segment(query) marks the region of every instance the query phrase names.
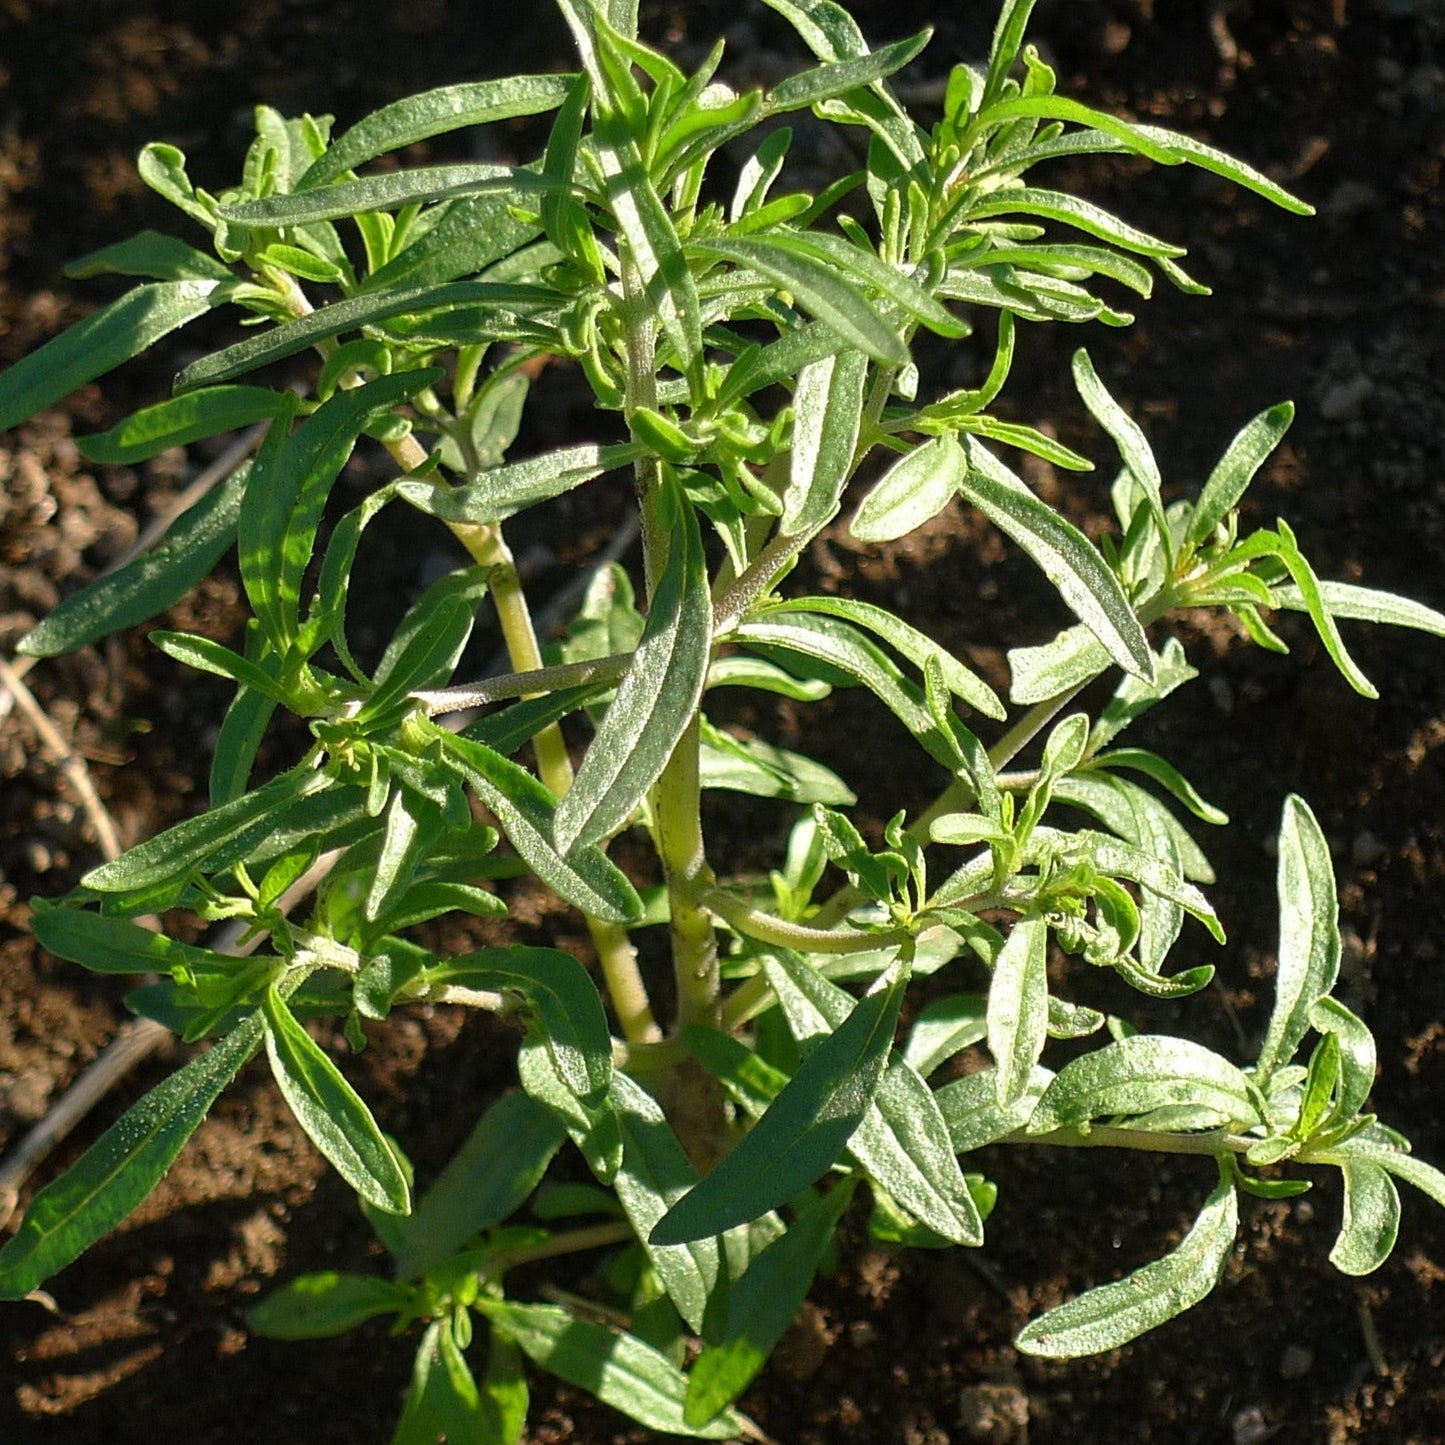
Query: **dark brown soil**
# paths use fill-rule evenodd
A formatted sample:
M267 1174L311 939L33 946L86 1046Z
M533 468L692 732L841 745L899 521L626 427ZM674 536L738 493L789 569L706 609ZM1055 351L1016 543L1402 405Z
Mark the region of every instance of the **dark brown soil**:
M1288 517L1319 571L1445 604L1445 202L1445 14L1436 0L1044 0L1035 32L1076 94L1200 134L1251 159L1318 205L1315 221L1292 220L1209 178L1098 165L1075 179L1141 225L1185 242L1213 300L1159 295L1126 332L1026 332L1011 396L1021 420L1054 422L1101 458L1067 382L1067 354L1080 340L1153 438L1175 488L1194 489L1238 425L1283 396L1300 403L1290 441L1252 493L1255 520ZM1208 1166L1143 1157L1013 1150L979 1161L1002 1190L984 1251L891 1257L857 1236L744 1406L780 1445L1140 1441L1425 1444L1445 1436L1445 1219L1410 1193L1397 1254L1376 1276L1352 1282L1327 1266L1340 1200L1328 1181L1299 1201L1251 1206L1224 1283L1204 1305L1124 1351L1065 1365L1017 1356L1010 1336L1037 1311L1151 1258L1175 1239L1210 1183ZM336 1342L286 1347L248 1335L242 1312L272 1284L306 1269L364 1267L373 1246L347 1191L324 1169L260 1069L228 1093L160 1188L125 1227L52 1282L55 1312L29 1302L1 1306L0 1438L12 1445L130 1445L170 1433L200 1445L387 1440L415 1343L369 1327ZM425 85L563 63L565 39L547 4L332 4L7 0L0 7L0 364L13 360L108 291L63 281L62 262L149 224L172 225L134 176L133 154L149 138L181 144L201 182L222 185L238 163L254 102L355 117ZM1217 958L1222 986L1185 1006L1190 1029L1241 1059L1263 1027L1275 931L1270 843L1286 791L1307 795L1336 851L1346 943L1346 997L1376 1030L1382 1067L1374 1104L1429 1160L1445 1163L1445 642L1353 628L1348 642L1382 694L1370 705L1347 691L1306 628L1283 622L1294 656L1268 657L1204 620L1178 629L1204 676L1148 732L1234 820L1208 843L1231 943ZM97 855L76 800L14 714L0 721L0 1146L20 1135L98 1052L123 1017L119 986L39 953L24 930L29 895L62 892ZM183 482L191 457L131 470L86 468L71 442L164 385L175 356L83 394L0 443L0 647L106 563ZM157 656L139 633L33 671L35 694L90 769L126 839L137 840L194 808L225 694ZM809 559L822 586L903 606L945 644L997 674L1006 645L1043 638L1059 620L1042 583L992 535L958 517L882 554L831 533ZM507 1040L492 1025L439 1010L390 1022L354 1064L359 1084L426 1174L438 1167L506 1073ZM873 814L925 804L934 781L923 773L881 776L874 759L899 755L888 723L857 707L780 720L857 782ZM766 75L784 33L756 4L648 4L648 32L692 50L729 25L735 63ZM851 7L877 39L932 19L938 34L915 72L924 81L983 51L993 6L860 2ZM648 1436L577 1395L538 1380L531 1441L593 1444ZM177 611L173 624L230 638L240 617L235 581L224 571ZM1103 526L1106 486L1037 470L1029 479L1090 526ZM118 1091L51 1164L47 1178L166 1070L158 1059ZM721 831L713 861L757 864L756 837L777 819L751 814ZM526 924L576 942L577 924L539 902ZM424 563L399 547L385 584L404 592ZM563 375L547 386L564 432L579 395ZM978 354L960 351L960 378L976 374Z

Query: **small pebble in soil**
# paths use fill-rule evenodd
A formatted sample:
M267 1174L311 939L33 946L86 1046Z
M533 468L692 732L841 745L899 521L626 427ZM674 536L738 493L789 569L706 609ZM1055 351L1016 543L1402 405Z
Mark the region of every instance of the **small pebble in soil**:
M1308 1374L1313 1364L1313 1351L1307 1346L1294 1344L1287 1347L1282 1354L1278 1368L1281 1378L1288 1380L1298 1380Z
M959 1401L959 1422L967 1439L990 1445L1028 1445L1029 1404L1027 1395L1017 1386L1006 1383L979 1383L961 1390Z
M1233 1445L1259 1445L1273 1434L1275 1430L1266 1421L1263 1411L1257 1406L1248 1406L1236 1413L1231 1423Z

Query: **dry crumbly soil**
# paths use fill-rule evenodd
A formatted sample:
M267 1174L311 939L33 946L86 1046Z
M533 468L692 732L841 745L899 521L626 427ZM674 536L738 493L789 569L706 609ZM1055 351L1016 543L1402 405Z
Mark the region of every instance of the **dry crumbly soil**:
M1067 352L1080 341L1154 441L1172 488L1194 489L1238 425L1284 396L1300 403L1296 427L1251 494L1250 521L1288 517L1319 572L1445 603L1445 203L1445 10L1431 0L1044 0L1034 31L1074 94L1201 135L1255 162L1318 206L1314 221L1287 218L1211 177L1098 164L1071 179L1142 226L1184 242L1213 299L1158 295L1128 331L1025 332L1011 391L1015 413L1103 456L1067 383ZM1198 1162L1045 1151L992 1153L977 1162L1001 1187L984 1251L896 1256L872 1248L855 1220L839 1262L744 1405L780 1445L1146 1442L1425 1445L1445 1436L1445 1216L1408 1190L1397 1254L1371 1278L1350 1281L1326 1264L1341 1201L1328 1180L1298 1201L1250 1204L1223 1283L1202 1306L1127 1349L1065 1365L1020 1357L1008 1341L1026 1319L1084 1287L1131 1270L1175 1241L1212 1180ZM387 1440L415 1344L370 1326L333 1343L284 1346L248 1335L243 1311L274 1283L308 1269L366 1267L376 1252L346 1190L323 1168L261 1069L251 1068L220 1103L161 1187L123 1228L51 1283L55 1306L0 1305L0 1438L12 1445L129 1445L174 1430L199 1445ZM1213 896L1231 931L1215 988L1181 1010L1195 1036L1242 1059L1264 1026L1275 929L1270 841L1287 791L1308 796L1336 852L1345 946L1344 998L1371 1022L1382 1058L1374 1106L1436 1163L1445 1162L1445 642L1351 627L1348 642L1382 695L1370 704L1349 693L1307 628L1284 619L1289 659L1246 649L1231 629L1187 618L1177 628L1204 677L1141 731L1234 819L1206 844L1221 878ZM448 3L231 6L7 0L0 7L0 363L10 362L110 292L65 281L61 263L149 224L171 225L134 176L133 155L147 138L181 144L202 183L224 184L244 146L252 104L335 112L344 124L399 94L434 84L565 63L565 39L549 7ZM25 934L26 898L63 891L98 855L78 803L13 712L0 725L0 1148L38 1120L122 1021L121 985L46 957ZM205 457L165 457L141 471L87 467L71 440L156 393L182 356L167 354L0 438L0 647L123 550ZM159 659L140 631L33 671L36 696L91 771L125 839L137 840L198 807L224 691ZM959 514L895 548L861 550L837 529L809 557L814 586L893 604L997 680L1005 646L1043 638L1060 620L1043 584L988 531ZM490 1023L438 1010L390 1021L346 1067L426 1175L438 1168L507 1073L508 1037ZM811 748L857 783L873 818L928 801L927 773L877 769L898 742L883 717L836 701L820 711L733 719ZM727 26L734 76L767 79L797 57L761 5L645 4L646 30L692 56ZM932 21L936 39L910 77L920 88L984 48L993 7L899 0L850 6L880 40ZM647 1440L648 1435L573 1391L536 1382L533 1443ZM224 570L172 614L169 625L233 638L240 614L235 576ZM564 373L548 374L529 441L543 444L586 423L584 395ZM1035 467L1028 480L1096 533L1106 525L1106 487ZM781 824L763 812L720 823L716 856L756 867ZM46 1169L46 1178L166 1071L162 1058L125 1083ZM416 586L431 542L406 543L372 563L393 595ZM582 947L576 922L525 896L522 934ZM524 534L542 591L561 582L559 543ZM945 362L961 385L980 374L986 347L964 344ZM564 519L587 541L609 520L578 511ZM1189 934L1188 962L1205 958L1202 934ZM439 945L471 946L459 924Z

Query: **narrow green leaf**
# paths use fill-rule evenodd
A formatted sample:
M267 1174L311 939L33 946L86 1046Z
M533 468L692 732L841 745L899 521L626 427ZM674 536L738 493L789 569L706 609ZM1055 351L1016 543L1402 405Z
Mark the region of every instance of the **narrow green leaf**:
M826 617L840 617L868 630L920 670L929 662L937 662L949 692L988 717L1004 720L1004 708L992 688L933 640L884 607L874 607L873 603L862 603L850 597L822 597L790 597L785 606L787 613L818 613Z
M789 1076L765 1060L740 1040L719 1030L698 1025L686 1025L679 1032L679 1041L723 1086L733 1100L752 1118L759 1119L786 1084Z
M983 1244L983 1224L975 1201L960 1168L946 1122L931 1090L914 1068L896 1054L890 1058L872 1103L848 1145L849 1152L890 1199L918 1222L952 1243L973 1247Z
M32 1199L19 1230L0 1251L0 1299L18 1299L40 1286L126 1218L164 1175L220 1093L256 1050L263 1031L259 1012L140 1099L92 1145L75 1165Z
M433 287L478 274L505 257L513 256L540 234L540 225L517 213L517 194L505 192L459 199L447 203L444 216L423 233L408 232L402 250L371 272L358 288L363 293L387 293L395 289Z
M160 543L64 601L21 640L16 651L38 657L57 656L151 618L171 606L207 576L233 541L251 464L245 463L173 522Z
M862 1121L883 1074L906 981L907 972L896 965L880 986L856 1005L845 1022L818 1044L759 1122L702 1182L675 1204L652 1231L653 1243L677 1243L720 1232L758 1217L819 1178L834 1163Z
M552 842L556 799L544 785L516 763L480 743L429 724L432 734L464 773L479 798L492 811L512 845L542 881L566 901L592 917L620 923L634 919L642 913L642 903L628 879L609 862L599 848L580 846L563 853Z
M256 664L226 647L201 636L157 630L149 633L149 640L163 653L187 666L230 679L279 703L294 703L298 700L278 679Z
M561 852L602 840L624 826L668 762L679 739L695 717L710 659L712 616L705 559L695 513L673 477L668 479L666 496L671 544L651 602L644 633L571 786L557 808L553 835Z
M300 586L311 560L318 526L330 491L365 425L438 377L435 369L401 372L378 378L356 389L338 391L292 433L287 412L277 418L254 462L238 524L238 547L242 579L252 606L275 650L284 654L298 635Z
M683 1414L688 1380L666 1357L637 1338L573 1316L557 1306L519 1304L480 1298L474 1306L543 1369L590 1393L650 1429L673 1435L722 1440L749 1434L748 1422L729 1410L698 1426L688 1424Z
M1143 490L1154 520L1156 538L1165 551L1166 571L1172 571L1173 535L1165 515L1162 493L1162 480L1157 463L1144 432L1109 392L1097 374L1086 350L1080 348L1073 355L1072 372L1076 388L1090 411L1113 440L1128 473Z
M1081 624L1062 630L1049 642L1035 646L1011 649L1008 655L1011 672L1010 699L1017 704L1030 705L1073 691L1106 671L1111 662L1110 653L1089 628Z
M1310 1014L1317 1001L1329 995L1338 975L1341 954L1335 882L1328 844L1309 806L1297 795L1289 795L1284 806L1279 839L1277 890L1280 914L1280 936L1275 985L1275 1002L1256 1068L1262 1086L1279 1067L1290 1064L1310 1025Z
M795 1317L853 1192L847 1185L834 1187L821 1201L809 1194L808 1204L789 1229L752 1260L743 1276L729 1290L726 1332L719 1343L704 1349L689 1373L684 1419L692 1426L703 1425L736 1400L756 1376Z
M1236 435L1206 482L1189 516L1185 540L1197 546L1208 541L1216 528L1237 504L1262 464L1277 447L1291 424L1295 413L1293 404L1285 401L1257 415Z
M1373 622L1410 628L1445 638L1445 614L1412 600L1381 591L1333 581L1318 581L1317 586L1319 599L1325 611L1333 618ZM1277 606L1297 611L1309 611L1309 604L1299 586L1281 585L1270 588Z
M988 995L986 1026L988 1044L997 1064L995 1078L1000 1106L1006 1107L1021 1096L1040 1057L1047 1034L1048 1012L1047 950L1048 926L1042 917L1022 917L1015 922L996 963Z
M782 534L791 537L811 536L822 528L836 512L842 492L852 474L858 442L869 361L862 352L849 349L808 364L800 370L794 392L795 416L788 483L783 496Z
M508 1218L530 1198L566 1134L555 1114L522 1092L503 1095L484 1112L469 1136L429 1188L421 1195L404 1228L402 1247L395 1258L398 1279L417 1279L485 1229Z
M299 319L271 329L206 356L184 369L174 383L178 393L227 380L295 354L340 334L392 318L465 306L493 306L502 314L545 306L553 299L551 293L535 287L484 281L458 281L439 286L421 285L379 294L365 293L335 302Z
M225 956L174 940L163 934L125 919L65 906L45 906L38 904L29 929L45 950L98 972L126 974L169 971L176 966L193 967L199 964L224 965L233 961Z
M545 183L534 174L498 164L472 163L413 168L329 184L318 188L238 202L221 207L222 218L242 226L260 228L289 228L379 211L397 211L407 206L422 205L479 195L491 191L513 194L523 189L538 189Z
M493 1445L501 1440L500 1423L491 1401L483 1399L463 1353L455 1339L453 1317L449 1316L432 1322L424 1332L416 1353L410 1387L391 1445L437 1445L441 1441L476 1442L480 1445Z
M946 434L919 445L899 459L867 493L848 527L860 542L879 543L899 539L931 520L955 498L968 474L967 456L956 436Z
M700 365L702 354L702 314L695 281L668 208L659 195L626 122L619 112L607 107L596 114L595 135L602 154L608 200L648 298L676 354L679 369L692 376Z
M183 395L140 410L107 431L77 438L77 445L84 456L94 462L127 465L156 456L166 450L278 416L286 405L282 394L265 388L235 385L209 388Z
M805 108L823 100L839 97L886 78L904 67L926 47L932 35L931 27L865 55L820 66L790 76L773 87L765 95L765 111L772 114Z
M1398 1178L1403 1179L1424 1193L1441 1206L1445 1208L1445 1173L1424 1161L1414 1157L1404 1150L1372 1142L1356 1136L1331 1151L1331 1155L1376 1163ZM1332 1157L1329 1162L1338 1162Z
M1398 1192L1388 1172L1375 1162L1359 1159L1347 1159L1340 1165L1344 1188L1343 1218L1339 1234L1329 1256L1331 1263L1345 1275L1361 1276L1371 1273L1387 1260L1394 1247L1398 1234L1401 1206Z
M334 783L326 774L304 766L282 775L239 799L173 826L83 876L82 885L100 892L117 893L152 887L188 870L226 845L233 845L239 840L247 846L272 830L268 819L288 805L331 788Z
M189 279L144 284L83 319L0 374L0 432L8 429L149 348L156 341L208 311L218 281Z
M233 272L214 256L200 251L174 236L148 229L134 236L91 253L66 265L65 274L72 279L88 279L101 274L116 274L152 278L163 281L204 280L224 281L233 279Z
M246 1312L247 1327L254 1333L271 1339L292 1340L324 1338L340 1334L373 1317L405 1310L412 1298L410 1288L376 1277L325 1271L300 1276L274 1291Z
M1185 254L1185 249L1133 227L1091 203L1062 192L1027 187L1019 189L1001 188L990 197L970 205L968 214L971 222L1005 215L1035 215L1069 225L1132 252L1156 258L1175 258Z
M383 154L447 132L557 109L565 98L574 77L567 75L532 75L442 87L383 106L343 133L296 181L294 190L302 191L324 186L349 170Z
M612 1186L677 1311L693 1331L702 1331L708 1304L728 1274L717 1239L713 1234L673 1244L659 1244L649 1238L655 1225L697 1182L697 1174L657 1102L629 1077L620 1073L613 1076L611 1103L622 1138L622 1160Z
M561 1080L586 1104L601 1104L613 1080L611 1036L596 984L583 965L573 956L557 949L517 945L485 949L453 957L426 969L420 980L428 986L457 985L474 989L513 992L521 996L536 1016L541 1038Z
M445 521L486 524L501 521L538 502L557 496L608 472L627 466L645 453L645 448L633 442L603 446L590 444L558 449L532 458L483 471L462 487L430 480L405 480L396 485L397 494L424 512Z
M1131 748L1119 748L1096 754L1090 761L1090 766L1099 769L1121 768L1139 772L1157 782L1192 813L1203 821L1218 825L1228 824L1228 815L1208 803L1179 771L1165 759L1145 749Z
M1111 658L1128 673L1150 680L1154 677L1153 657L1145 634L1117 578L1084 534L1038 498L1005 466L970 438L967 442L970 468L959 491L1014 541L1039 565L1071 610L1107 650Z
M1186 1236L1172 1253L1120 1280L1094 1289L1052 1310L1025 1327L1014 1343L1025 1353L1054 1358L1074 1358L1113 1349L1166 1322L1201 1301L1216 1285L1233 1245L1238 1225L1238 1201L1231 1177L1221 1169L1221 1179Z
M363 1100L292 1014L273 985L265 994L266 1046L274 1077L299 1124L360 1198L389 1213L405 1215L411 1212L410 1191L406 1175Z
M1189 1040L1163 1035L1133 1034L1074 1060L1058 1073L1027 1123L1030 1134L1045 1134L1059 1128L1087 1126L1091 1121L1122 1115L1142 1115L1177 1103L1210 1110L1223 1122L1248 1125L1263 1122L1259 1094L1246 1075L1222 1056Z
M998 1141L1026 1127L1033 1112L1055 1075L1047 1069L1037 1065L1031 1072L1024 1090L1009 1104L1000 1104L994 1068L979 1070L947 1084L935 1091L935 1100L943 1116L955 1154L964 1154Z
M925 1079L943 1063L964 1049L986 1038L985 997L977 994L953 994L935 1000L920 1011L908 1035L901 1057Z
M704 255L721 257L764 275L792 294L801 305L832 330L846 345L861 350L874 359L895 366L906 365L910 356L899 332L859 292L855 285L838 274L836 266L770 238L689 240L689 248Z
M811 759L756 738L739 739L712 726L704 717L701 721L700 780L701 788L739 792L759 797L782 798L802 804L821 803L831 806L847 806L856 802L856 795L836 773Z
M1310 1012L1310 1025L1322 1036L1332 1037L1339 1047L1340 1079L1334 1103L1321 1123L1321 1129L1348 1124L1356 1118L1374 1086L1377 1072L1377 1053L1373 1035L1362 1020L1336 999L1327 996L1317 1000Z
M1147 140L1167 147L1195 166L1234 181L1293 214L1314 215L1314 208L1285 190L1267 177L1235 158L1185 134L1147 125L1136 125L1133 129Z
M1289 571L1302 602L1330 657L1346 680L1355 691L1368 698L1378 698L1378 691L1359 669L1347 651L1312 568L1298 548L1293 531L1284 520L1277 521L1277 545L1272 549Z

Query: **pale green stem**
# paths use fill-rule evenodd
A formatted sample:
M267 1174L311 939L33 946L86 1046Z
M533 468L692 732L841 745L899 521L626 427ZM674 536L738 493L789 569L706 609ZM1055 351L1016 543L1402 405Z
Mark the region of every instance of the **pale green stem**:
M500 1251L490 1257L479 1275L484 1278L497 1279L508 1270L527 1264L564 1255L602 1248L630 1240L636 1236L630 1224L622 1219L585 1227L555 1235L538 1244Z
M853 930L823 930L789 922L752 906L720 889L712 889L703 897L706 905L740 933L761 942L805 953L842 954L874 951L905 942L910 936L908 929L898 928L869 932Z
M422 704L430 717L482 706L506 699L537 696L597 682L617 682L625 673L634 655L625 653L573 663L549 666L443 689L417 691L408 696Z
M517 673L543 672L543 661L529 609L515 563L498 525L455 523L450 528L475 561L489 570L489 589L512 665ZM636 951L624 926L588 916L586 920L612 1003L625 1038L638 1043L659 1037L637 963ZM560 798L570 789L574 774L560 727L554 723L538 731L533 740L539 773L550 790ZM404 471L412 471L427 459L415 437L408 436L387 448Z
M997 1142L1009 1144L1038 1144L1062 1147L1104 1147L1125 1148L1136 1151L1217 1157L1224 1153L1245 1154L1258 1140L1218 1130L1199 1134L1174 1134L1096 1124L1087 1129L1067 1128L1044 1134L1030 1134L1022 1130L1014 1131Z

